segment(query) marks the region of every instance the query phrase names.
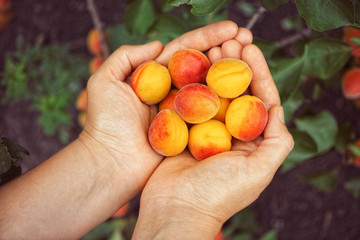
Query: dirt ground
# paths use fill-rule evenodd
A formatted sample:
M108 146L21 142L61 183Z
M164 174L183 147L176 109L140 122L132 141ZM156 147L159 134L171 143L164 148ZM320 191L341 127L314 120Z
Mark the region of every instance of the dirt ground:
M278 172L270 185L253 205L259 223L263 232L274 228L278 230L278 240L310 240L314 239L343 240L353 240L360 239L360 201L353 198L343 187L345 180L360 175L360 170L350 166L342 166L342 155L333 150L323 156L312 159L307 162L286 173ZM88 32L93 26L92 21L86 6L86 1L82 0L63 1L57 0L35 0L31 1L19 0L12 0L16 8L15 14L9 26L0 33L0 71L3 71L5 53L15 49L15 40L18 35L23 35L26 44L33 44L41 39L47 44L52 42L69 44L72 52L79 54L89 59L91 57L86 48L86 37ZM0 103L0 131L2 136L8 136L26 148L32 154L25 157L22 169L26 172L51 156L65 146L55 137L46 137L37 123L38 113L30 109L28 102L21 102L17 104L6 104ZM340 89L324 85L324 96L321 100L313 102L313 110L318 112L324 109L331 111L340 123L346 121L352 122L359 137L360 133L360 111L348 104L343 98ZM254 36L273 41L292 35L295 31L284 31L279 26L279 21L286 16L290 16L297 12L293 4L280 8L272 13L266 13L255 26L253 30ZM339 167L339 176L337 188L332 194L326 194L318 191L311 186L299 180L299 176L317 171L332 169ZM100 17L106 26L121 23L125 9L126 1L112 0L96 1ZM248 18L242 16L240 10L236 7L230 7L229 12L229 18L242 26L246 25ZM77 124L72 130L71 139L75 139L82 130ZM74 120L76 122L76 110L72 109ZM0 87L0 97L4 93L4 89Z

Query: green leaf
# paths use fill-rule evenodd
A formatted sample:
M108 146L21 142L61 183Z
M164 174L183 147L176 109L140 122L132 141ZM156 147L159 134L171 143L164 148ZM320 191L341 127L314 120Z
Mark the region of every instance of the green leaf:
M239 1L241 2L237 2L237 5L240 10L241 8L241 10L245 16L250 17L255 13L255 10L253 5L245 1Z
M278 46L276 43L267 41L267 40L262 39L258 38L255 38L253 42L253 44L260 48L265 58L269 61L274 52L276 51Z
M316 84L314 87L313 92L313 96L314 100L319 100L321 98L322 94L322 88L321 88L320 84Z
M2 142L2 144L6 146L9 153L11 157L12 158L16 160L22 160L23 158L22 154L24 153L28 155L29 155L29 152L23 147L11 140L7 138L1 138Z
M336 73L340 71L350 58L351 48L352 47L338 40L321 38L310 41L305 47L305 60L304 73L307 75L317 77L324 80L328 79Z
M251 208L248 207L239 212L231 218L226 228L224 228L224 237L228 237L232 236L235 231L242 230L240 231L246 233L250 233L252 234L257 232L258 228L258 224L256 220L255 216Z
M159 16L152 28L149 35L151 40L160 40L163 44L164 45L186 32L185 28L177 19L167 15L163 15Z
M340 152L345 153L349 145L352 141L354 139L355 133L353 125L351 123L347 122L339 125L339 128L335 144L335 148Z
M351 145L348 147L349 149L355 156L360 157L360 147L356 145L352 144L354 145Z
M282 165L282 170L286 171L292 168L297 164L305 161L309 159L317 154L317 149L316 144L312 137L307 133L303 131L301 131L297 129L290 129L290 133L293 137L295 144L294 148L293 149L285 160Z
M94 240L103 239L109 237L112 233L113 230L108 222L104 222L100 224L92 230L81 239L86 240Z
M263 235L260 239L261 240L276 240L277 238L277 231L275 229L271 229L273 230L270 230Z
M148 30L151 26L155 20L156 16L155 18L154 6L151 0L135 0L131 2L130 2L127 7L125 13L124 22L128 30L132 33L144 35Z
M284 58L278 59L271 61L270 65L270 69L277 87L279 91L280 97L283 102L286 102L289 97L291 97L294 92L298 91L298 87L300 84L302 79L301 74L303 69L304 63L304 57L291 58L293 59Z
M316 144L317 148L317 153L321 154L329 150L333 147L335 143L338 130L338 126L336 120L331 113L327 111L324 111L319 114L315 116L311 116L302 118L296 120L296 125L298 129L305 132L312 137Z
M10 169L11 165L11 157L6 146L2 144L0 144L0 175L6 172Z
M239 233L241 234L236 234L235 236L230 239L234 240L253 240L253 235L250 233Z
M353 196L355 198L359 199L360 197L360 178L354 178L345 182L345 189L347 189Z
M297 8L300 16L304 18L308 26L313 29L319 31L325 31L341 27L355 24L355 20L354 7L351 0L296 0Z
M321 191L328 193L332 192L336 188L337 182L337 172L333 171L328 171L330 172L323 172L311 174L305 177L304 180L304 181L309 183L313 185L316 188Z
M197 15L199 16L208 14L215 11L218 7L225 3L225 0L168 0L168 5L172 6L177 7L184 4L190 5L192 6L191 11L192 14Z
M285 4L289 2L289 0L261 0L261 3L263 7L271 11L272 11L279 7L280 6Z
M360 38L358 37L352 37L354 38L350 38L350 42L351 41L357 45L359 46L360 44Z
M287 122L291 119L295 112L302 104L304 100L302 95L300 91L297 91L296 93L289 98L288 99L287 101L282 104L282 105L284 109L285 121Z
M146 36L144 35L137 35L130 33L127 29L124 24L120 24L107 28L110 40L110 51L114 51L120 47L120 46L129 44L133 45L137 45L146 43L148 40Z

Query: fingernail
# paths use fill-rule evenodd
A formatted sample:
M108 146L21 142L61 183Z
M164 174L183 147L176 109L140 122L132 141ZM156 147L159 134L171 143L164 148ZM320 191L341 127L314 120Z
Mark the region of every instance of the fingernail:
M281 122L285 124L284 114L284 110L283 107L279 107L278 112L278 117Z

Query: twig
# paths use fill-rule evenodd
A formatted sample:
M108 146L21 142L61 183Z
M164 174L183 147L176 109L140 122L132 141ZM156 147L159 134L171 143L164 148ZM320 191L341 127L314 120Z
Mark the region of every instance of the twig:
M103 29L103 25L100 20L97 10L95 5L94 0L87 0L87 5L88 9L90 12L93 22L93 23L99 34L101 47L102 50L105 58L107 58L110 54L109 48L105 40Z
M302 38L310 36L312 32L312 30L308 28L306 28L300 31L300 32L283 39L278 41L278 44L279 48L283 48L297 41L298 40L302 39Z
M251 30L252 28L256 23L262 15L266 10L264 7L260 6L258 10L249 21L247 25L246 26L247 29Z
M331 211L327 211L325 215L323 224L321 233L320 238L322 240L326 239L326 236L331 224L332 219L333 215L333 213Z

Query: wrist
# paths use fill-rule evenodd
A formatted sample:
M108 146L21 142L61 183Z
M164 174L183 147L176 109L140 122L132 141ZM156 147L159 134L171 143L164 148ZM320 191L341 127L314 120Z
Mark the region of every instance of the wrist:
M165 198L161 207L159 204L141 203L140 206L140 211L138 221L134 232L133 239L208 239L215 239L222 226L223 222L211 216L186 206L177 206L169 203Z

